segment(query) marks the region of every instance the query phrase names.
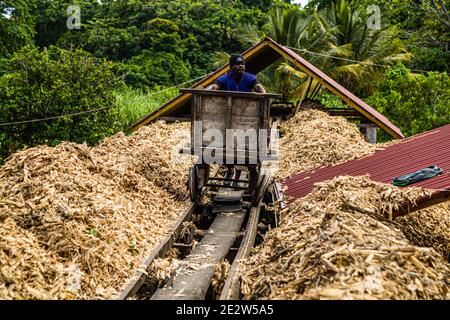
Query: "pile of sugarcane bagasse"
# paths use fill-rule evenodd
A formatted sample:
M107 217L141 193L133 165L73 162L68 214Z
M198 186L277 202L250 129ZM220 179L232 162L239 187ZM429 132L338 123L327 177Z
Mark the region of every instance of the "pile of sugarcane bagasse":
M145 258L172 228L185 208L187 170L192 163L175 156L185 136L176 133L183 130L189 134L189 124L167 124L159 122L142 128L129 137L119 133L93 148L81 144L63 143L54 148L44 146L28 149L13 155L0 169L0 299L113 299L141 265ZM442 204L407 215L394 221L389 220L390 213L401 201L412 201L428 191L415 188L402 189L370 181L369 177L340 177L317 184L311 194L294 202L281 215L279 227L268 232L263 243L240 266L242 298L250 299L449 299L449 267L446 258L449 252L450 236L449 204ZM319 110L300 111L293 119L282 125L281 160L278 178L283 179L292 173L343 162L370 154L383 147L366 143L356 126L339 117L330 117ZM148 270L149 274L160 280L166 279L177 265L176 257L168 260L157 259Z
M178 133L184 130L189 138L189 124L166 124L159 122L142 128L129 137L121 133L106 139L98 146L91 148L83 144L63 143L53 148L42 146L25 150L12 155L0 169L0 299L113 299L146 257L171 229L185 208L187 170L191 162L174 157L177 151L174 147L183 143L183 135Z
M417 188L398 188L391 185L374 182L367 176L352 177L342 176L329 181L317 183L310 194L291 203L288 208L281 212L279 227L269 231L260 245L254 249L252 255L239 265L241 280L241 294L244 299L450 299L450 269L447 260L450 249L450 206L448 202L409 214L394 221L390 219L392 212L403 202L412 202L420 196L429 194L428 190ZM370 154L381 147L366 143L356 126L339 117L331 117L321 111L312 110L298 112L295 117L283 124L281 128L284 135L280 143L281 162L278 178L282 179L293 173L340 163Z

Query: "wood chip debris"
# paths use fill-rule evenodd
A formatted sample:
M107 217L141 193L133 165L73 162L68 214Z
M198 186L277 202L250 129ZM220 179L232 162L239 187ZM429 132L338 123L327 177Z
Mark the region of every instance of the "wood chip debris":
M153 260L146 272L146 277L143 284L140 288L136 295L129 298L131 300L149 300L153 295L158 288L162 287L169 281L171 277L179 267L180 263L180 260L178 260L179 253L177 249L173 248L167 253L167 256L163 258L157 258Z
M185 161L176 157L178 150L172 147L184 144L185 136L179 133L183 131L189 136L189 124L167 124L160 122L142 128L129 137L121 133L112 136L96 147L91 148L85 145L65 142L53 148L44 145L13 154L0 169L0 299L105 299L114 297L152 250L171 229L185 208L187 169L191 166L192 158Z
M394 186L371 181L367 176L353 177L344 176L316 184L314 190L307 196L292 203L281 217L279 228L272 229L266 235L263 243L254 250L254 254L239 266L241 278L241 293L244 299L450 299L450 266L435 249L416 246L407 239L398 223L388 220L391 210L406 201L412 202L419 196L424 195L425 191L418 188L400 189Z
M419 246L433 247L437 251L442 254L443 258L448 260L450 263L450 201L414 212L396 219L402 229L403 232L411 242Z
M219 298L226 281L231 267L230 263L226 260L225 260L220 263L215 265L214 270L213 276L211 282L211 286L213 290L213 298L217 299Z

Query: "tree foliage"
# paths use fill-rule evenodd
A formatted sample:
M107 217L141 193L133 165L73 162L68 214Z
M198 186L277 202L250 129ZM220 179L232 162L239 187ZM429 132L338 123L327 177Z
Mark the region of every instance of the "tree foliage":
M127 83L135 87L139 87L156 88L162 86L171 86L182 83L190 79L190 65L187 64L176 55L171 53L157 52L156 53L150 50L145 50L139 55L134 57L127 63L116 63L115 66L116 73L120 75Z
M35 5L34 1L20 0L0 0L0 57L9 55L20 49L22 47L33 43L33 39L35 34L33 14L34 5Z
M402 131L407 137L425 131L445 125L450 123L450 79L447 73L430 72L426 75L420 74L412 74L404 65L399 65L386 71L385 77L384 81L380 84L379 91L367 99L368 103L375 107L395 124L400 127Z
M377 84L382 78L385 68L380 66L393 65L397 62L410 60L410 56L399 37L397 27L390 27L383 29L372 29L368 27L365 14L354 8L345 0L340 0L329 7L315 13L317 25L326 36L322 51L325 55L337 57L332 59L322 56L311 57L313 61L317 61L329 74L349 89L362 96L366 96L374 91Z
M64 29L67 16L62 0L53 1L47 0L40 5L41 19L39 25L37 38L40 45L59 44L66 48L75 47L80 47L98 56L122 63L131 63L131 58L141 55L144 50L151 50L156 53L164 52L184 61L192 66L193 75L199 75L211 71L211 59L216 51L242 51L242 46L237 39L236 27L239 22L248 21L259 25L265 14L258 8L267 6L272 1L261 1L250 6L240 1L214 0L189 1L171 0L157 0L151 1L135 0L131 2L127 0L103 1L99 3L93 0L83 0L77 2L81 9L82 31ZM53 26L51 20L55 22L59 27Z
M274 8L269 12L267 22L260 30L247 23L241 27L241 39L246 43L254 43L258 41L264 36L268 36L283 45L304 50L301 54L310 61L349 89L362 96L367 96L375 90L377 83L382 80L385 68L378 65L393 65L397 62L408 60L410 56L399 37L399 31L394 27L376 30L368 28L364 14L355 9L345 0L327 3L321 10L313 9L309 16L297 7L281 8ZM299 98L308 81L308 76L287 63L279 63L267 71L265 75L271 80L267 83L277 83L273 87L287 97L291 98L295 97Z
M420 1L414 0L353 0L354 6L363 10L370 4L374 4L379 6L381 10L382 22L382 27L388 27L395 26L400 32L409 51L413 54L413 59L406 65L414 69L440 71L446 71L450 62L450 17L449 13L450 7L450 0L424 0Z

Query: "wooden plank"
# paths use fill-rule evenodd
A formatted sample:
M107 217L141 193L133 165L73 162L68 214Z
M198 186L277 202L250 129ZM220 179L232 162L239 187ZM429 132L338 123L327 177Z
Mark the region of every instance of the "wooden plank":
M361 114L356 111L341 111L343 112L335 111L328 111L325 109L324 109L330 116L334 116L351 117L362 117Z
M214 90L196 89L186 88L184 89L180 89L180 93L187 93L191 94L193 93L198 95L217 96L227 96L243 98L251 98L266 99L270 98L275 99L282 99L282 94L267 93L261 94L263 93L247 92L230 91L222 90Z
M219 300L235 300L239 299L240 285L240 279L237 273L237 269L240 262L244 259L249 256L251 248L254 246L255 238L256 240L258 222L260 213L260 206L258 203L257 207L252 207L250 214L247 224L244 236L238 251L228 274L228 277L225 283L221 294Z
M194 138L196 135L196 131L199 129L197 129L195 124L198 119L198 114L200 106L199 105L198 100L199 99L194 96L193 99L193 104L191 110L191 120L190 133L191 131L190 140L191 146L196 146L197 148L196 142Z
M219 213L208 231L199 244L183 262L183 266L178 270L172 280L165 287L160 289L152 296L152 300L199 300L204 299L210 284L211 279L213 275L215 265L224 259L232 245L239 232L245 216L245 211L231 213Z
M215 195L214 202L217 203L239 203L241 199L242 193L242 191L230 191L225 189L221 189L219 193Z
M164 257L170 249L177 238L182 228L182 223L190 219L196 207L195 203L189 202L188 206L184 213L178 220L173 229L153 251L149 255L139 269L135 271L135 273L121 292L116 298L116 300L124 300L130 296L136 294L139 289L145 281L145 272L156 257Z
M220 164L226 164L226 159L233 159L233 163L228 164L244 164L248 163L251 164L255 164L260 163L260 158L257 151L251 150L236 150L233 152L224 153L223 148L213 147L200 147L196 150L190 147L182 147L179 152L182 154L187 154L196 155L195 151L201 151L201 155L207 154L208 155L214 155L214 159L217 159L217 161L220 161ZM275 154L272 156L271 154L270 160L278 160L278 156Z
M160 119L169 123L174 122L186 122L191 121L191 117L163 117Z
M261 102L257 100L244 99L238 98L234 98L233 101L232 115L254 117L258 118L259 116L260 104Z
M237 212L242 210L243 208L241 203L220 203L222 204L218 204L214 205L212 212L212 213L217 214L215 213L233 212Z
M412 205L409 203L402 205L397 210L393 212L393 218L395 218L420 210L427 208L431 206L445 202L450 201L450 190L443 190L441 191L435 192L429 197L425 196L416 201L416 205Z
M259 203L262 199L265 193L271 182L272 176L269 174L265 174L267 175L260 175L257 187L253 204L255 204Z

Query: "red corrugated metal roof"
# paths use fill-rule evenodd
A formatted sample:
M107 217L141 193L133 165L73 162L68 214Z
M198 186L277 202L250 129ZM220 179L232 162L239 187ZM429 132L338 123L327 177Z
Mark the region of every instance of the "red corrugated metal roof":
M289 197L295 199L303 197L312 191L314 183L331 179L338 176L347 175L356 176L369 174L372 180L385 183L390 183L396 177L419 170L430 165L438 165L444 172L443 174L411 185L414 186L438 190L432 195L436 196L441 192L448 192L450 189L450 124L406 139L398 143L390 146L371 155L334 166L326 167L299 173L292 175L284 181L284 186L288 188L284 193Z

